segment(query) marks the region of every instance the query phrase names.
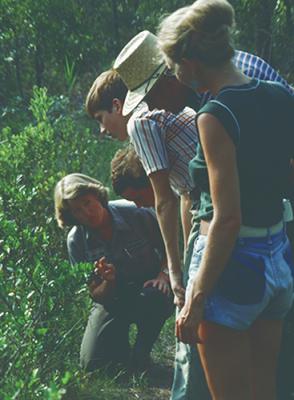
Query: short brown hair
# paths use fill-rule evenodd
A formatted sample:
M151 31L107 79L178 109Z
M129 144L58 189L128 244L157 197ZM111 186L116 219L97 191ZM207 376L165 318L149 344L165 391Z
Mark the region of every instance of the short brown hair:
M149 178L148 178L139 158L131 144L126 147L117 151L114 156L111 162L111 171L112 185L114 190L117 195L122 195L124 191L128 188L138 189L148 187L150 184Z
M73 173L62 178L56 185L54 193L55 215L59 227L63 228L66 226L72 226L77 224L77 222L70 211L68 200L75 199L83 195L90 193L95 194L103 207L106 208L108 203L108 189L100 182L95 179L83 174Z
M111 112L112 108L112 101L115 97L124 102L128 89L116 71L111 69L104 72L97 77L89 91L86 100L86 111L93 119L98 111L103 110Z

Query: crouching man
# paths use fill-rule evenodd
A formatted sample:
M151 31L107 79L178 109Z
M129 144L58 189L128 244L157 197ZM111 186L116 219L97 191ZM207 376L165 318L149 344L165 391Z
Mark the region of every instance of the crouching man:
M88 282L90 294L94 302L82 342L80 358L81 365L87 372L112 364L131 365L134 370L148 370L151 350L166 320L173 313L173 302L168 275L164 267L164 247L155 215L152 209L138 208L132 203L122 200L108 202L107 190L99 181L84 175L75 173L66 176L57 183L55 190L55 212L59 227L72 226L67 238L67 246L71 264L82 262L94 262L94 267ZM130 349L129 336L129 328L133 322L137 327L137 335L134 347Z

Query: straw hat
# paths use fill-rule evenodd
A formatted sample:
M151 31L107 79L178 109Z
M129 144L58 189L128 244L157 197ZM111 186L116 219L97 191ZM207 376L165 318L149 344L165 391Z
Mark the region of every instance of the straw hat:
M157 37L149 31L142 31L133 38L122 50L115 61L113 67L119 74L129 90L126 97L123 108L123 115L129 114L145 97L163 73L166 67L162 54L158 48Z

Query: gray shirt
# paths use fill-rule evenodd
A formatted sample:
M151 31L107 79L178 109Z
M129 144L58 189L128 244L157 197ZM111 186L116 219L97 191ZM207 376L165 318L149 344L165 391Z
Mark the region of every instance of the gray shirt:
M149 279L155 278L160 270L162 261L164 257L164 246L154 210L147 208L137 208L134 203L122 200L108 202L108 209L112 218L112 237L110 241L106 241L100 238L98 231L89 229L81 225L73 227L68 234L67 245L70 261L73 264L81 262L93 262L99 260L102 256L106 257L107 262L114 264L116 268L118 278L123 283L128 283L132 282L140 284Z

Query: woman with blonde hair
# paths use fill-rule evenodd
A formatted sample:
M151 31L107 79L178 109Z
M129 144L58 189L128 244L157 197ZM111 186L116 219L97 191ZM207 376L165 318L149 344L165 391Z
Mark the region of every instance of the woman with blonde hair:
M194 160L190 164L190 170L195 184L202 188L198 218L200 225L200 235L196 241L189 271L189 279L185 304L176 322L176 334L181 341L192 344L197 343L208 384L213 399L237 400L272 400L276 398L276 366L280 343L283 320L292 303L294 264L283 218L283 204L290 168L290 160L294 153L293 116L294 98L279 84L250 79L237 69L232 62L234 52L231 33L234 22L234 10L226 0L198 0L190 6L179 9L162 21L158 35L159 45L165 55L168 66L174 69L178 79L199 92L210 91L215 98L199 110L196 121L199 134L199 143Z

